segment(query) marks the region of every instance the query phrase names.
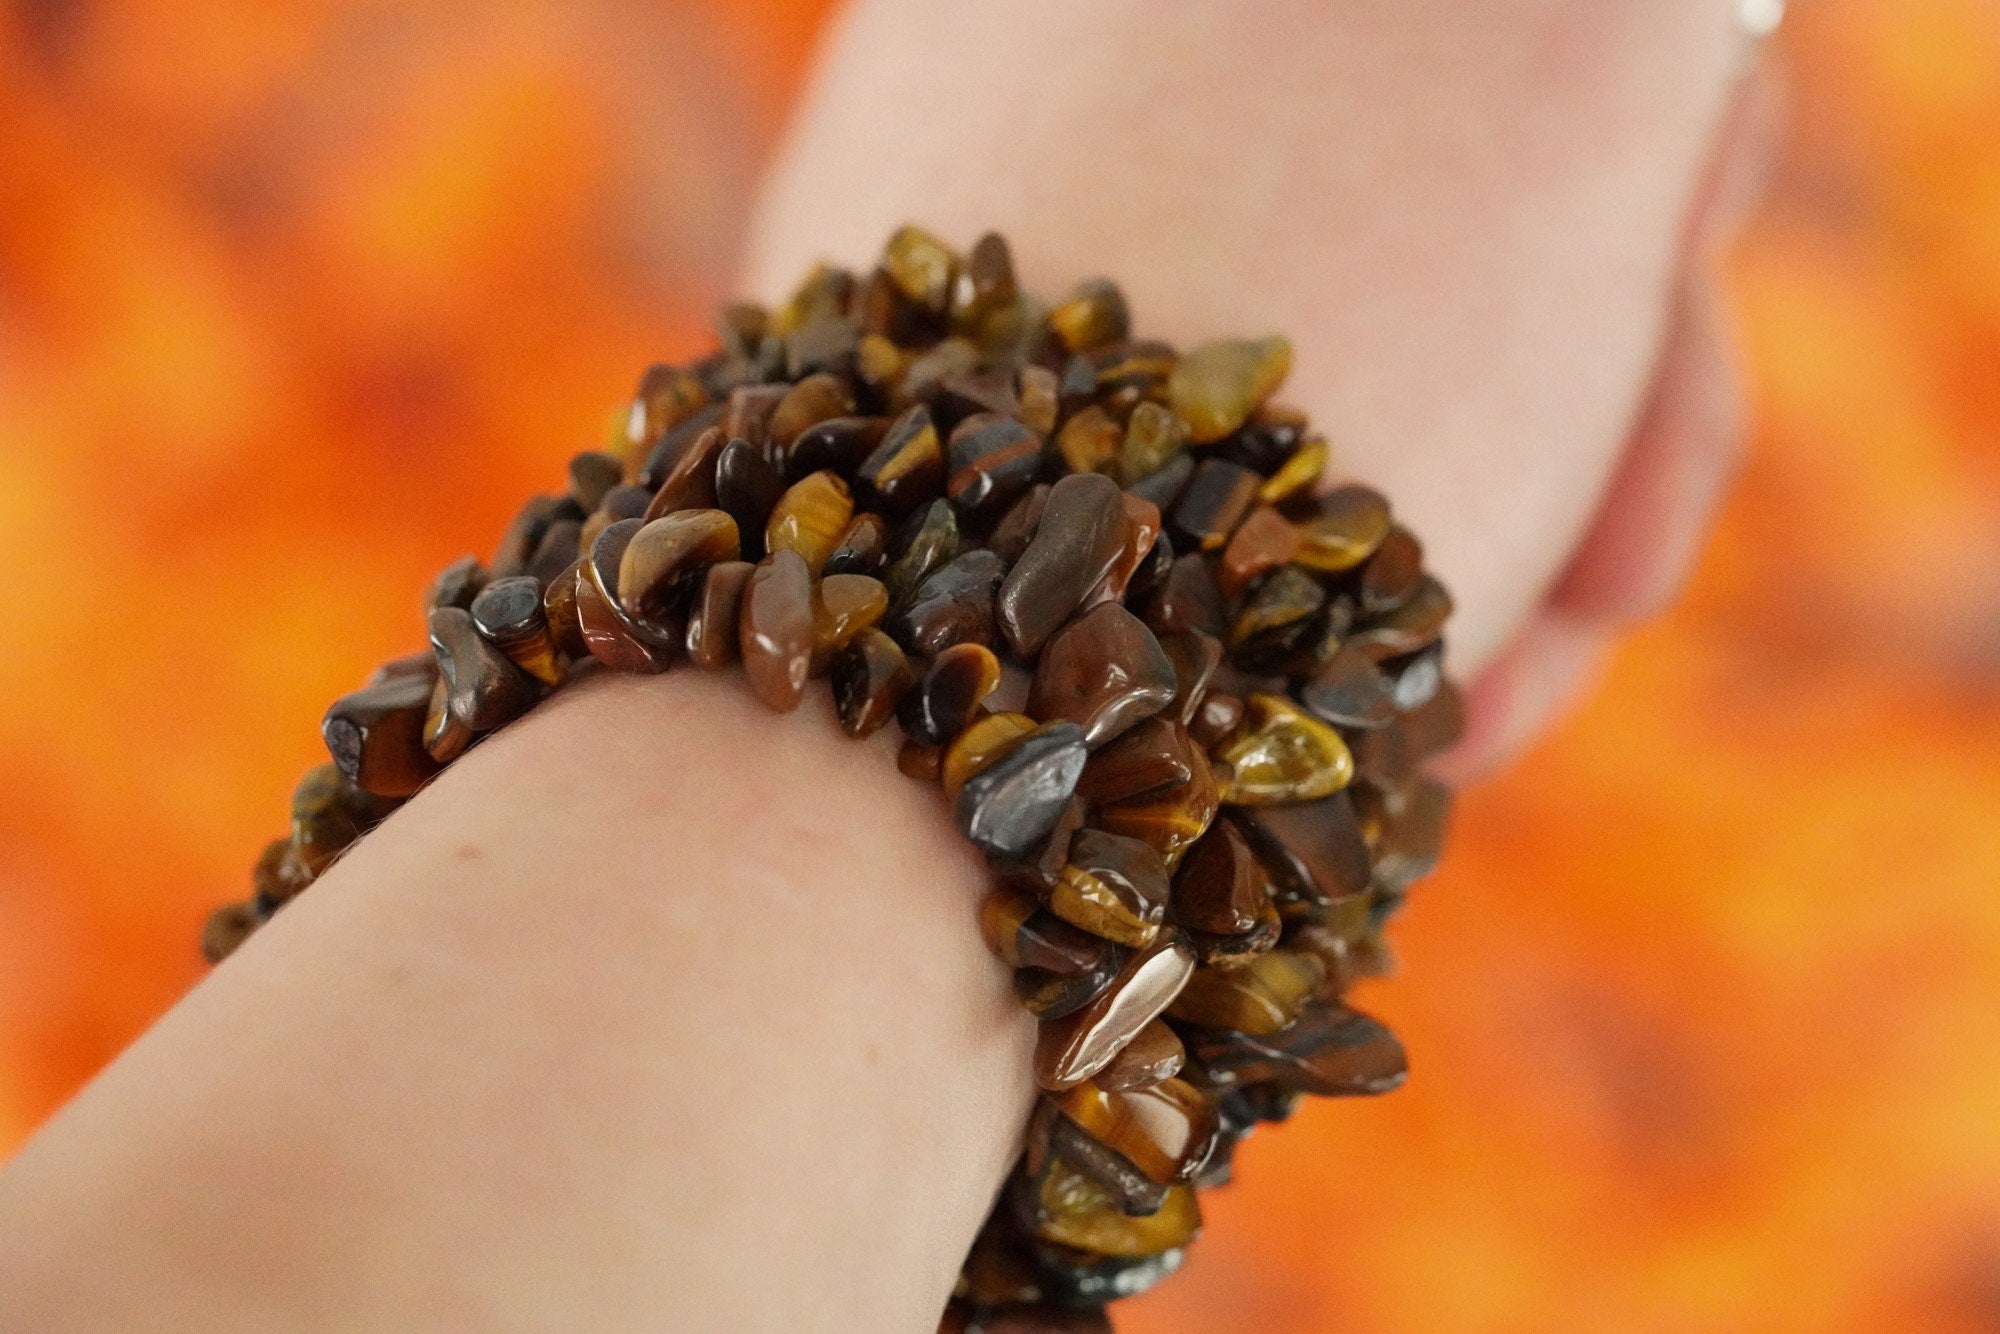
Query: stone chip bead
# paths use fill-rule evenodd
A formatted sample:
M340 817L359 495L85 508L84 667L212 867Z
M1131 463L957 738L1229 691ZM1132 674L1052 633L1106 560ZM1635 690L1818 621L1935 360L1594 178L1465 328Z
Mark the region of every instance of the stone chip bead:
M1195 756L1196 745L1187 730L1168 717L1157 716L1139 723L1115 740L1092 752L1077 791L1095 804L1104 805L1159 795L1184 785L1194 777L1197 765L1206 763Z
M703 669L716 670L737 661L740 655L740 613L745 590L756 567L747 560L721 561L708 567L687 621L686 646L690 660Z
M888 604L887 588L877 579L864 574L833 574L822 579L814 588L814 670L819 671L863 631L873 627L886 612Z
M1190 437L1185 423L1165 407L1153 402L1140 402L1132 408L1119 449L1117 468L1121 481L1130 486L1154 475L1183 455Z
M1349 484L1318 498L1319 512L1299 528L1299 547L1294 559L1300 564L1327 573L1340 573L1360 565L1374 553L1390 533L1391 519L1388 502L1372 488Z
M1345 790L1316 802L1255 808L1233 807L1230 817L1274 880L1274 894L1281 906L1318 910L1369 887L1373 874L1370 856L1350 795Z
M715 475L716 508L728 513L737 525L742 555L756 560L764 556L763 536L771 516L785 490L783 478L758 448L745 439L738 438L728 442L717 457Z
M513 662L548 687L560 685L566 674L548 621L542 586L530 575L492 581L473 602L470 611L477 629Z
M1299 689L1298 698L1308 711L1324 722L1350 728L1371 729L1391 723L1398 711L1393 684L1369 654L1354 646L1344 644L1309 682Z
M1153 846L1171 868L1210 827L1220 808L1220 789L1209 760L1198 748L1189 752L1191 774L1189 780L1170 789L1105 805L1095 813L1096 823L1105 830L1137 838Z
M1051 309L1047 317L1049 328L1059 342L1072 353L1126 340L1130 334L1129 308L1123 293L1116 283L1102 278L1080 284L1069 297Z
M863 462L856 473L857 483L872 502L893 516L903 515L943 493L945 460L940 438L928 408L918 403L897 417L873 452Z
M1271 805L1313 801L1343 789L1354 776L1354 759L1340 733L1280 695L1257 693L1249 696L1247 717L1237 735L1220 754L1231 770L1222 795L1225 803L1241 805Z
M1127 525L1121 490L1109 477L1085 472L1064 477L1052 486L1033 536L1000 587L994 610L999 627L1014 652L1031 659L1083 602L1085 597L1110 571L1124 550Z
M1329 461L1330 452L1326 441L1318 436L1303 441L1298 447L1259 487L1258 500L1267 505L1278 505L1296 496L1309 493L1322 476Z
M1236 431L1281 385L1291 369L1292 347L1282 335L1263 338L1218 340L1197 346L1182 356L1169 376L1166 387L1168 405L1188 424L1192 440L1198 445L1218 441Z
M1225 549L1236 529L1255 504L1260 479L1254 472L1222 459L1202 459L1170 512L1176 544L1188 550L1216 551ZM1225 574L1223 585L1225 593L1230 588Z
M769 422L767 454L781 458L805 430L819 423L850 415L855 410L855 400L845 380L828 372L819 372L806 377L790 387L774 408Z
M1192 975L1167 1012L1176 1020L1211 1028L1228 1029L1256 1036L1276 1034L1291 1024L1314 997L1324 977L1324 965L1315 956L1279 948L1263 954L1239 968L1228 970L1201 968Z
M1218 936L1239 936L1252 932L1275 913L1268 874L1232 821L1217 822L1189 852L1175 872L1172 893L1173 921L1190 930Z
M1186 1053L1183 1041L1169 1024L1156 1019L1140 1031L1090 1082L1103 1091L1117 1093L1151 1088L1179 1074L1185 1065Z
M392 798L410 797L439 771L439 763L424 749L423 732L435 679L431 671L392 678L341 698L329 708L322 721L322 736L336 766L350 782L375 795Z
M830 470L813 473L788 489L774 506L764 534L767 552L795 551L805 563L809 574L815 577L837 548L854 514L854 503L846 482Z
M580 634L589 655L611 670L638 673L663 673L671 664L677 644L674 639L629 618L618 604L616 590L625 548L645 523L639 518L612 523L601 532L587 559L579 563L575 577L574 605Z
M904 608L928 578L956 558L962 547L956 513L946 500L933 501L921 514L913 517L899 536L899 549L887 572L885 582L890 592L892 608Z
M972 722L978 708L998 687L1002 678L1001 664L992 652L983 645L967 643L949 646L932 660L914 689L907 693L897 716L908 736L921 744L943 746L952 740Z
M914 675L899 644L877 628L864 629L854 640L832 657L829 672L836 710L842 729L852 738L871 735L894 716L899 702L914 682Z
M1169 1186L1189 1180L1209 1150L1219 1125L1212 1102L1196 1088L1174 1077L1143 1088L1110 1091L1088 1081L1051 1098L1061 1114L1119 1153L1155 1181Z
M1043 721L1066 719L1079 723L1092 748L1108 742L1136 723L1164 709L1173 699L1177 683L1173 665L1148 627L1118 603L1104 603L1066 625L1049 640L1035 671L1026 712Z
M802 699L809 672L813 645L812 578L805 559L797 551L780 547L759 563L748 580L739 617L739 647L746 675L756 696L768 707L781 713L795 709Z
M1022 860L1030 855L1064 815L1087 755L1082 728L1072 722L1060 721L1043 725L1014 744L1003 755L965 782L955 804L960 829L977 848L1003 860Z
M883 575L889 534L886 522L880 515L870 512L857 513L841 537L840 542L822 569L823 578L838 574L859 574L877 576Z
M1045 1184L1043 1198L1068 1196L1077 1201L1068 1207L1049 1210L1036 1229L1037 1238L1100 1256L1129 1257L1154 1255L1186 1247L1199 1233L1202 1219L1192 1186L1174 1186L1159 1209L1146 1217L1133 1217L1119 1212L1093 1183L1089 1196L1078 1200L1074 1184L1063 1180L1056 1190ZM1075 1172L1057 1159L1049 1176Z
M904 225L891 236L883 255L884 268L904 296L922 309L942 316L950 304L954 285L960 266L958 258L951 248L930 232L913 225Z
M1043 463L1043 439L1016 419L989 413L979 413L967 418L954 428L947 449L948 473L946 494L961 513L976 519L995 519L1035 482Z
M201 952L208 963L218 964L231 955L262 923L252 903L237 902L222 905L211 912L205 923L201 938Z
M1222 1086L1264 1084L1315 1096L1379 1095L1399 1087L1408 1076L1405 1049L1392 1032L1371 1017L1345 1007L1312 1004L1283 1030L1269 1034L1252 1034L1222 1029L1194 1029L1188 1042L1210 1082Z
M1012 712L998 712L978 718L962 730L947 746L943 757L941 776L944 793L948 799L955 800L967 779L990 765L1023 737L1034 731L1038 724L1026 715Z
M1006 571L1000 556L987 548L968 549L927 577L894 618L889 630L910 652L931 657L959 644L997 645L999 638L995 623L994 602Z
M1100 937L1087 933L1045 910L1032 894L1004 885L992 891L982 903L980 914L981 933L993 955L1011 967L1039 969L1068 976L1087 974L1098 967L1110 951L1110 946Z
M1036 1076L1043 1089L1059 1091L1077 1086L1097 1074L1144 1028L1168 1009L1196 971L1193 951L1176 931L1163 931L1147 948L1133 952L1100 994L1079 1009L1057 1020L1043 1020L1035 1057Z
M470 613L452 606L434 610L429 617L429 634L452 714L471 731L482 732L498 727L525 712L540 696L539 685L479 633Z
M389 803L356 787L330 762L308 770L295 787L291 799L291 849L306 875L316 879L354 842L386 814Z
M1076 927L1121 944L1142 948L1154 941L1165 919L1170 883L1165 863L1156 850L1140 840L1086 828L1072 838L1067 859L1048 898L1049 911Z

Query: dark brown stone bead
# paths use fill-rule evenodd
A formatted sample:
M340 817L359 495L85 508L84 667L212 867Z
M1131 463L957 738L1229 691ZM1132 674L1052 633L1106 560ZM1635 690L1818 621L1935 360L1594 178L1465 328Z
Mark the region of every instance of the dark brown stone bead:
M854 275L848 270L817 261L785 302L772 312L769 322L769 332L781 336L789 334L816 319L846 311L851 304L855 287Z
M1120 944L1143 948L1156 937L1165 918L1169 892L1168 871L1158 851L1140 840L1092 829L1081 829L1071 838L1065 864L1048 896L1048 910L1074 926Z
M1166 543L1159 508L1149 501L1125 491L1119 496L1124 520L1120 548L1106 574L1085 597L1082 606L1087 609L1108 601L1124 602L1133 583L1155 550Z
M364 688L378 686L397 679L413 676L421 676L428 680L435 680L437 669L434 655L426 651L401 656L387 661L377 666L364 681Z
M1259 505L1243 520L1229 540L1218 562L1216 573L1218 586L1225 597L1233 598L1272 571L1288 564L1300 548L1296 527L1274 508L1268 505Z
M349 781L377 796L396 798L411 796L437 772L439 766L425 750L422 735L434 681L432 674L400 676L342 697L327 710L322 723L322 736L335 764Z
M928 312L911 301L898 287L894 279L886 269L878 266L858 288L847 315L865 337L872 334L889 337L899 342L920 342L934 336L939 322L934 312Z
M298 856L290 837L273 840L266 845L253 869L254 902L260 913L266 916L290 901L311 885L313 878Z
M1176 692L1163 716L1186 726L1195 719L1222 659L1222 646L1215 637L1197 632L1178 632L1158 636L1161 646L1175 668Z
M1056 433L1055 446L1068 468L1075 473L1110 473L1116 470L1125 437L1125 427L1099 404L1091 403L1070 416Z
M1043 463L1043 439L1014 418L982 413L968 417L953 429L947 451L947 495L960 512L975 519L995 519L1035 482Z
M569 497L581 511L587 514L597 509L606 493L623 481L624 465L618 458L599 452L582 452L573 457L569 464Z
M474 556L465 556L447 566L434 580L425 599L425 612L448 606L469 610L471 603L489 578L485 568Z
M1087 594L1104 578L1125 548L1127 522L1120 489L1109 477L1089 473L1068 475L1053 485L1035 534L1000 588L994 611L1001 631L1017 653L1032 658L1055 631L1078 609Z
M1095 814L1095 822L1107 831L1126 835L1150 843L1172 868L1191 845L1209 829L1220 807L1220 790L1208 760L1199 750L1190 751L1191 779L1176 788L1103 806Z
M1219 1128L1215 1108L1207 1096L1187 1082L1172 1077L1144 1088L1112 1091L1087 1081L1051 1098L1062 1115L1162 1185L1173 1185L1189 1180L1207 1153Z
M1437 690L1429 701L1406 714L1400 719L1412 750L1421 762L1443 753L1457 744L1464 734L1465 720L1463 697L1458 688L1448 679L1440 682Z
M512 720L533 705L541 695L539 685L478 632L470 613L457 608L441 608L431 613L428 628L453 715L474 732L490 730Z
M1088 812L1087 803L1074 795L1051 830L1029 858L1002 864L1001 869L1012 882L1027 886L1040 896L1047 897L1067 864L1072 841L1081 830Z
M1380 544L1361 566L1358 578L1358 591L1361 610L1365 615L1379 616L1400 606L1417 591L1423 577L1423 553L1420 541L1407 529L1397 526L1391 528Z
M1091 1081L1100 1089L1112 1093L1136 1091L1151 1088L1178 1075L1185 1063L1186 1052L1181 1038L1170 1026L1158 1019L1144 1027Z
M812 576L805 560L797 551L781 548L772 552L755 568L746 587L739 618L739 645L746 676L759 699L775 711L786 712L796 707L802 698L809 671L813 642Z
M477 597L469 611L478 630L517 666L550 687L561 683L565 674L547 618L543 589L531 575L492 581Z
M1167 1012L1173 1018L1188 1024L1234 1030L1251 1035L1275 1035L1296 1020L1315 995L1324 977L1324 967L1316 957L1295 951L1271 950L1238 967L1225 970L1204 967L1196 970Z
M906 606L894 616L889 630L907 649L922 656L935 656L956 645L974 644L991 646L999 642L995 622L995 599L1006 571L1001 558L989 549L976 548L963 553L924 580Z
M939 746L927 746L906 738L898 750L897 763L899 771L908 777L926 782L937 782L940 777L944 748Z
M745 439L737 438L728 442L717 457L715 472L715 507L729 514L736 524L742 556L759 560L764 555L763 536L773 511L786 488L779 473L756 447Z
M928 407L920 403L908 409L893 422L876 448L863 460L856 473L856 481L871 504L894 516L906 514L943 493L945 477L945 455Z
M1259 491L1259 500L1268 505L1280 505L1300 495L1310 494L1323 474L1331 452L1325 439L1315 437L1304 441L1279 467L1269 472Z
M212 965L220 963L235 951L262 924L253 904L241 902L222 905L211 913L205 923L201 938L201 950L206 961Z
M1059 1091L1079 1085L1101 1071L1125 1046L1173 1002L1194 972L1195 959L1185 940L1172 930L1161 933L1147 949L1132 952L1105 989L1082 1007L1060 1019L1043 1021L1035 1058L1037 1080L1045 1090Z
M814 641L812 671L814 675L823 675L832 657L866 630L874 627L887 610L887 591L880 581L870 576L835 574L822 579L814 588Z
M1016 377L1016 396L1019 403L1019 415L1025 425L1046 437L1056 430L1060 412L1060 394L1058 377L1054 371L1038 364L1020 367Z
M947 799L955 800L965 781L1000 757L1016 742L1033 731L1037 725L1033 719L1019 713L999 712L976 717L947 745L942 766L942 785Z
M933 400L940 394L943 384L953 377L973 370L981 361L982 355L978 347L966 338L954 336L947 338L914 357L908 365L895 405L900 408L915 402Z
M1283 933L1283 947L1317 957L1327 974L1315 995L1320 1000L1338 999L1355 980L1364 975L1366 963L1360 944L1370 932L1372 892L1347 897L1309 917L1303 917L1289 925Z
M1232 809L1231 818L1269 874L1279 905L1297 904L1317 908L1367 889L1373 876L1369 853L1348 792L1341 792L1320 801L1291 806Z
M1036 483L1011 506L996 525L986 544L1011 567L1020 560L1035 537L1053 487L1046 483Z
M393 803L363 791L346 778L335 765L329 763L309 769L294 788L291 800L291 847L300 866L314 879L322 875L340 854L385 815Z
M1120 973L1128 959L1128 950L1105 940L1105 951L1092 968L1080 974L1025 967L1015 974L1014 986L1017 997L1028 1010L1044 1021L1058 1020L1076 1013L1103 994Z
M1222 551L1255 502L1260 478L1249 470L1219 459L1205 459L1200 463L1172 509L1171 519L1178 544L1185 550Z
M1312 1004L1287 1028L1267 1036L1212 1029L1190 1030L1187 1041L1193 1054L1201 1061L1210 1080L1225 1086L1263 1084L1314 1096L1375 1095L1392 1091L1407 1079L1407 1058L1402 1045L1388 1029L1367 1015L1343 1007Z
M1228 438L1218 443L1216 453L1268 477L1274 475L1304 442L1309 423L1305 414L1298 409L1272 402L1266 404Z
M1347 728L1373 729L1391 722L1397 711L1393 684L1368 655L1353 647L1343 647L1330 658L1326 666L1299 691L1298 698L1308 711L1323 721Z
M1245 704L1239 696L1221 691L1210 691L1203 699L1194 719L1188 725L1191 734L1199 745L1211 751L1220 749L1233 737L1245 714Z
M711 565L739 558L740 542L735 520L719 508L681 509L644 523L623 547L617 575L618 607L626 616L668 638L679 639L684 633L685 620Z
M1323 584L1296 566L1285 566L1267 577L1242 605L1231 626L1229 640L1232 649L1256 649L1269 645L1279 636L1287 636L1282 642L1287 649L1310 628L1309 624L1326 604L1327 594ZM1257 655L1257 665L1262 665L1261 658L1267 655Z
M1242 967L1249 961L1277 947L1282 941L1284 922L1274 902L1267 901L1255 924L1247 931L1227 936L1193 931L1186 933L1199 961L1206 967L1227 970Z
M1365 486L1347 485L1317 498L1318 513L1300 526L1300 547L1295 559L1301 564L1323 572L1334 573L1350 570L1369 558L1386 538L1391 526L1389 504L1379 493Z
M648 522L683 509L712 508L716 505L715 479L717 461L729 438L717 427L710 427L681 454L654 495L643 517Z
M1220 820L1190 850L1173 877L1172 919L1186 929L1219 936L1234 936L1253 932L1266 917L1275 917L1268 875L1233 822Z
M914 683L914 675L901 648L886 634L873 628L863 631L833 658L829 666L830 684L843 731L856 738L871 735L894 715L898 705Z
M1453 799L1450 789L1435 780L1419 777L1403 788L1379 795L1379 832L1373 842L1376 880L1394 889L1401 889L1434 871L1441 854Z
M730 393L726 407L717 424L724 440L744 439L770 462L774 456L770 446L771 424L778 407L791 390L787 384L756 384L740 386Z
M965 783L955 804L961 832L979 849L1004 860L1019 860L1031 855L1064 815L1087 756L1083 729L1072 722L1048 723L1020 740L1000 758Z
M1165 513L1172 509L1187 486L1196 466L1192 455L1183 453L1175 456L1149 475L1127 484L1127 490L1132 494L1148 501Z
M784 338L786 375L795 380L820 372L851 373L854 364L859 333L854 324L843 316L825 315L814 319Z
M826 372L819 372L807 376L789 388L773 410L768 426L767 452L774 458L782 458L806 428L833 419L847 417L856 409L853 395L845 379Z
M956 331L975 336L995 314L1013 305L1021 296L1008 245L1001 235L989 231L980 237L969 252L953 286L950 302L952 326Z
M1197 765L1203 763L1194 755L1195 745L1187 730L1167 716L1157 716L1141 722L1092 753L1078 787L1079 794L1099 805L1152 797L1183 786L1193 778Z
M689 657L700 668L715 670L735 662L740 654L740 613L744 593L755 567L750 561L735 560L716 563L708 567L687 621L686 646Z
M669 429L705 405L708 397L699 380L683 367L657 363L648 367L641 377L632 403L625 434L635 450L647 449L662 438Z
M892 608L904 607L932 574L951 562L959 554L961 542L956 513L947 501L937 500L908 522L899 537L896 557L890 564L885 582L890 591Z
M1434 577L1426 574L1421 577L1417 589L1402 603L1390 611L1370 621L1349 639L1351 644L1379 660L1415 653L1437 640L1453 609L1451 596Z
M549 525L527 563L525 575L543 586L576 560L580 554L583 523L573 519L559 519Z
M1040 720L1068 719L1082 726L1090 747L1102 745L1136 723L1164 709L1173 697L1176 683L1174 667L1147 626L1120 605L1107 602L1065 626L1049 640L1035 672L1026 712Z
M980 921L983 937L993 954L1010 967L1039 969L1068 976L1087 974L1098 968L1114 947L1104 939L1082 930L1043 908L1030 892L1003 885L990 893L981 906Z
M1056 1162L1076 1171L1098 1188L1118 1212L1129 1217L1147 1217L1159 1211L1165 1204L1170 1186L1153 1180L1116 1149L1101 1141L1071 1118L1058 1113L1050 1121L1048 1156L1044 1161L1044 1170Z
M889 534L886 522L881 515L870 512L863 512L854 516L822 570L823 577L845 574L879 576L884 573L886 553Z
M1177 556L1162 583L1149 600L1145 610L1146 623L1158 633L1195 632L1221 637L1226 628L1224 605L1208 560L1201 555L1192 553Z
M634 481L637 485L651 493L656 493L683 456L708 430L724 419L724 404L717 402L707 405L669 428L648 454ZM734 434L725 429L723 433L725 440Z
M890 424L889 418L872 416L841 416L816 423L797 434L783 454L783 472L787 481L795 481L816 471L831 470L845 476L854 473L880 443Z
M475 739L475 734L452 714L449 705L449 692L440 678L434 683L427 710L423 734L423 744L428 754L441 765L449 764L461 755Z
M908 736L924 745L946 745L972 721L978 707L1000 685L1001 666L991 650L974 642L952 645L937 654L915 687L906 694L897 716Z
M932 402L933 408L944 420L955 422L977 413L987 413L1018 419L1021 410L1012 370L999 367L983 367L951 375L942 381Z
M543 592L544 615L556 650L564 658L573 660L588 656L589 652L582 635L576 601L577 575L580 565L578 561L548 582Z
M1382 727L1352 733L1351 748L1357 778L1379 789L1396 788L1407 782L1419 772L1424 758L1412 742L1407 718L1398 717Z
M1141 1295L1180 1269L1186 1255L1182 1249L1172 1249L1152 1255L1125 1257L1107 1257L1039 1241L1034 1246L1043 1286L1050 1300L1072 1308L1096 1311L1110 1301ZM1098 1334L1103 1334L1104 1326L1097 1326Z
M1104 278L1080 284L1069 297L1049 311L1047 319L1049 330L1063 347L1072 352L1081 352L1112 343L1122 342L1130 337L1130 314L1124 295L1116 283Z
M816 577L839 543L854 515L854 504L846 482L835 473L823 470L809 475L786 490L773 509L764 533L767 552L794 551L804 559L810 574Z
M493 577L508 577L526 572L528 562L549 526L558 517L556 497L536 496L525 502L503 535L491 563Z
M1289 372L1293 349L1282 335L1253 340L1229 339L1207 343L1189 350L1177 364L1166 385L1169 405L1188 423L1195 443L1219 441L1234 432L1273 394Z

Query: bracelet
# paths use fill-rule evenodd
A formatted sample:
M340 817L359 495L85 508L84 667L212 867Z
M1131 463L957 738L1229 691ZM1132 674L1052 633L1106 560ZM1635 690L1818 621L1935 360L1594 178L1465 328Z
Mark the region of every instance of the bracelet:
M962 831L994 869L979 923L1039 1027L1034 1073L1042 1090L1021 1158L967 1259L941 1330L986 1334L1109 1330L1102 1306L1173 1273L1201 1224L1195 1189L1227 1181L1233 1149L1258 1123L1284 1120L1301 1095L1379 1094L1404 1081L1405 1051L1386 1027L1340 1001L1350 982L1388 970L1382 925L1437 859L1451 796L1423 767L1461 732L1461 697L1443 675L1441 631L1452 603L1379 493L1355 484L1319 491L1330 450L1299 411L1272 403L1292 358L1285 338L1212 341L1187 351L1133 337L1121 289L1099 279L1046 309L1018 288L1005 240L989 233L962 257L925 230L903 227L866 277L820 264L781 307L736 304L720 312L718 350L687 366L653 365L607 448L574 457L565 493L530 500L485 566L469 556L442 572L427 597L429 652L391 662L324 715L329 760L292 793L291 833L263 850L250 900L216 910L202 937L207 958L218 962L468 747L585 671L663 672L683 656L705 670L738 664L759 699L783 712L824 676L849 736L899 724L903 772L942 787Z

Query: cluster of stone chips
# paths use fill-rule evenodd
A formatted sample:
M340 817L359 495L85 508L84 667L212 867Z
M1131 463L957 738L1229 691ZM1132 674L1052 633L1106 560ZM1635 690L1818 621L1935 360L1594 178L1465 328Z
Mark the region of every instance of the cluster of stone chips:
M1049 308L1018 289L1005 241L989 234L962 256L920 228L902 228L867 275L818 266L783 306L724 309L718 350L689 366L652 366L609 448L572 459L565 492L529 501L487 565L464 559L438 577L426 604L431 652L390 663L324 716L330 759L294 791L291 832L258 861L254 897L212 917L204 948L218 960L454 758L580 672L741 668L756 696L782 712L824 677L850 736L898 725L903 772L942 787L962 831L993 867L981 927L1041 1027L1034 1074L1044 1091L1019 1166L967 1262L944 1328L972 1332L1108 1329L1101 1307L1172 1272L1201 1224L1195 1190L1227 1180L1232 1149L1258 1122L1283 1119L1300 1096L1381 1093L1404 1079L1404 1051L1382 1025L1341 1003L1348 984L1385 967L1381 926L1437 857L1450 797L1423 767L1457 737L1461 705L1440 667L1449 599L1380 494L1360 485L1323 486L1329 451L1299 412L1271 402L1291 360L1285 339L1223 340L1184 350L1133 336L1121 290L1096 280Z

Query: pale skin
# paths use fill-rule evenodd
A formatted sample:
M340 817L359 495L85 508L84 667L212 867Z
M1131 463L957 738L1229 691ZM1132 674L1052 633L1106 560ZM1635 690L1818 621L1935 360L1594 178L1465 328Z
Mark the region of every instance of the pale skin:
M33 1330L502 1329L931 1331L1030 1107L1032 1030L973 924L984 875L930 791L896 773L888 736L858 746L839 735L822 691L792 716L765 713L736 678L683 671L579 685L474 752L373 835L108 1068L0 1174L0 1313ZM1734 454L1736 415L1704 263L1756 146L1745 43L1724 0L1355 0L1330 4L953 4L866 0L838 26L758 210L744 267L744 290L771 298L816 256L863 263L897 223L913 218L962 243L997 227L1038 291L1109 273L1124 283L1145 332L1176 341L1283 330L1299 351L1286 396L1330 429L1343 470L1390 493L1459 599L1452 658L1478 705L1459 773L1485 768L1537 728L1621 626L1656 609L1679 583Z

